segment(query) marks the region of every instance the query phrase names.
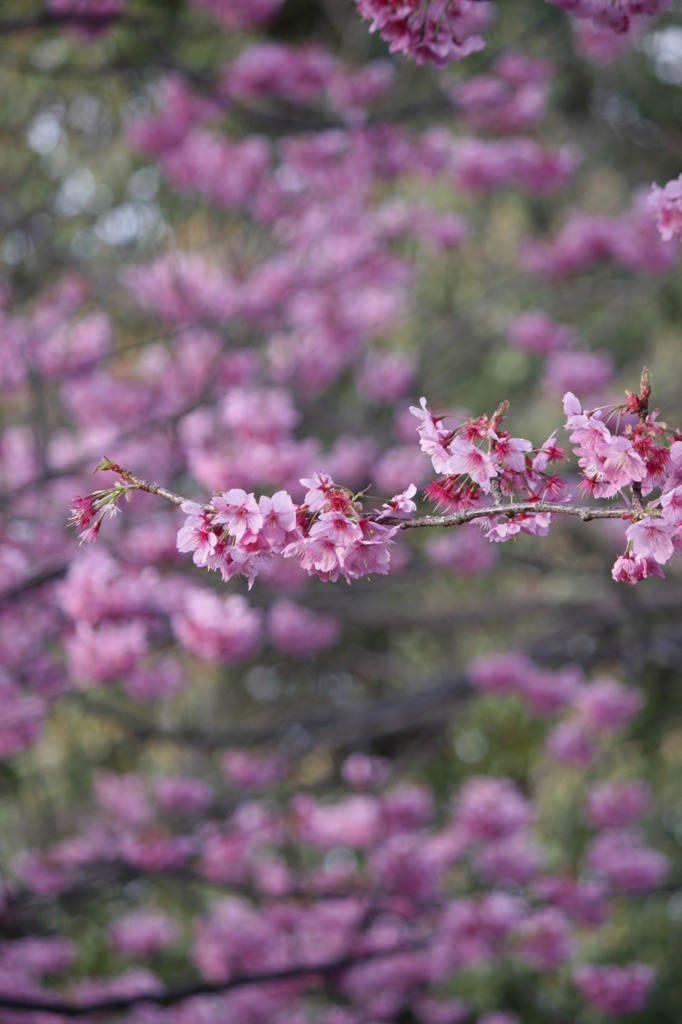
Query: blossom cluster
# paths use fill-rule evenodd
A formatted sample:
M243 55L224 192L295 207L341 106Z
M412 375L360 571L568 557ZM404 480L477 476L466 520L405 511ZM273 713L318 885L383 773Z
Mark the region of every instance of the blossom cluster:
M208 507L192 502L183 502L182 509L189 518L178 534L178 550L192 553L195 564L219 571L226 581L237 575L245 576L250 587L261 569L276 555L297 559L304 571L325 581L335 581L342 574L347 581L374 573L387 574L389 565L391 541L400 526L386 525L363 513L360 495L353 495L347 488L336 485L328 474L318 473L301 481L308 489L303 504L296 506L287 492L283 491L258 499L239 488L234 488L214 497ZM379 517L407 515L417 507L411 499L417 488L411 484L404 494L397 495L386 505Z
M414 483L375 510L362 507L366 491L354 493L322 471L299 481L307 488L303 502L296 505L286 489L256 499L255 494L235 486L214 496L207 506L188 500L140 480L104 457L97 468L119 471L122 479L112 488L74 499L70 522L79 529L82 540L95 541L105 514L116 512L118 499L139 487L177 502L188 519L177 535L177 550L192 553L195 565L219 571L224 581L242 575L251 587L259 573L272 567L275 556L296 560L303 571L324 581L349 580L376 573L387 575L395 534L416 509ZM581 473L579 496L604 500L620 496L626 503L620 514L631 523L626 530L627 550L614 564L613 579L633 583L652 575L663 576L662 568L682 546L682 433L668 429L648 407L651 388L644 370L639 393L627 392L625 403L586 411L572 391L564 395L565 426ZM562 505L570 495L567 481L552 467L568 458L553 434L538 448L526 438L512 436L502 425L508 402L503 402L492 416L467 417L433 413L424 397L409 411L417 418L421 451L429 456L437 476L422 489L426 498L448 513L471 513L459 522L479 518L487 540L502 543L520 534L547 535L554 513L564 511L594 519L589 506L574 509ZM536 316L515 325L518 338L536 347L551 346L563 327Z
M111 901L101 938L121 957L144 962L134 971L70 984L66 991L80 1002L116 995L140 996L163 991L158 970L166 953L186 947L202 979L219 984L236 977L309 967L347 957L326 992L340 995L348 1012L341 1016L317 1000L313 1017L306 1004L321 985L313 970L271 994L267 984L209 997L228 1015L248 1012L255 1022L296 1020L359 1024L368 1010L376 1020L393 1020L407 1006L419 1021L519 1022L495 991L470 999L444 997L441 986L472 971L513 963L517 974L550 975L557 986L575 987L589 1005L611 1015L641 1008L654 983L655 969L641 962L592 964L582 938L608 926L627 894L650 893L666 881L668 858L647 845L638 827L649 805L649 791L642 779L614 777L608 736L627 727L642 695L612 679L585 680L577 666L566 665L552 672L514 653L482 657L468 669L475 687L510 691L526 677L544 677L547 692L554 684L563 697L557 729L575 712L589 716L596 730L594 763L576 767L586 773L573 814L584 819L587 832L575 855L553 848L536 785L524 790L506 775L471 774L439 804L428 786L393 778L391 761L357 752L342 760L338 770L347 787L331 799L301 789L279 805L270 787L283 785L295 767L285 759L231 748L223 756L215 785L189 775L96 772L85 829L19 856L5 896L9 909L43 897L58 901L76 885L91 885L100 872L144 873L146 886L131 890L124 908ZM77 942L63 937L2 943L0 979L19 977L29 993L45 993L43 976L70 968ZM196 911L189 931L181 911L167 897L170 881L180 879L225 890L211 904ZM226 816L218 795L225 785L252 792ZM202 1008L201 996L173 1013L184 1024ZM609 713L605 715L604 688L607 681L613 691ZM553 776L552 754L549 749L543 779ZM161 1024L161 1012L149 1007L144 1016ZM293 847L304 852L300 859L287 856ZM531 715L548 712L529 704Z
M504 497L511 501L558 501L566 496L566 482L549 467L565 458L565 451L558 446L554 432L539 449L535 449L529 440L511 436L501 425L506 403L492 416L459 417L462 421L456 427L445 426L446 415L434 414L422 397L420 407L411 407L411 411L419 420L420 447L430 458L438 477L424 488L424 495L438 506L450 512L476 508L491 491L498 506ZM484 527L489 540L504 541L521 532L536 535L547 534L551 520L551 512L522 512L515 515L488 517Z
M428 62L439 68L484 49L485 42L478 34L496 15L495 5L489 0L355 0L361 15L370 22L370 32L378 31L389 44L391 52L403 52L419 63ZM672 0L544 0L568 12L580 24L586 22L593 33L635 38L641 30L641 25L670 7Z
M612 573L614 580L634 583L650 575L663 576L662 568L682 546L682 436L658 421L658 410L648 411L641 394L629 393L625 405L609 410L584 410L576 396L569 392L565 397L566 427L581 469L580 492L591 497L611 498L628 490L632 495L631 522L626 531L626 552L617 558ZM638 417L634 423L628 420L628 415Z
M486 0L417 0L356 0L360 14L370 22L370 32L378 31L383 39L390 41L390 52L404 52L418 63L427 62L439 67L463 58L484 48L484 40L476 33L490 21L494 10L493 5Z

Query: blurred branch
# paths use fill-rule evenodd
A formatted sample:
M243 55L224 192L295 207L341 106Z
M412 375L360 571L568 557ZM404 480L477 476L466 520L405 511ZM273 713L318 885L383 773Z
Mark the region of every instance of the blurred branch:
M82 693L70 695L90 713L116 718L138 738L169 742L208 750L263 745L282 738L293 727L300 735L300 754L321 743L330 748L366 743L379 737L391 736L406 730L443 721L447 711L466 701L473 693L462 675L430 685L406 696L389 697L363 703L355 710L341 713L337 710L309 716L293 716L252 727L220 732L195 729L166 729L139 722L129 713L93 700Z
M40 1011L44 1013L73 1017L85 1016L86 1014L122 1011L144 1004L171 1006L191 998L204 995L219 995L237 988L278 982L318 975L328 976L360 964L396 955L415 952L426 949L428 943L423 940L398 945L385 949L341 957L316 964L299 965L276 971L267 971L246 975L236 975L221 982L194 982L157 992L149 992L126 997L108 997L81 1004L55 999L41 999L0 995L0 1007L17 1011Z

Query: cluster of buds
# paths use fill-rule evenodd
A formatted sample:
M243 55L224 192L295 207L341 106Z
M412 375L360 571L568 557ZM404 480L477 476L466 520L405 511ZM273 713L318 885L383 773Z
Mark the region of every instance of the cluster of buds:
M107 513L111 518L119 511L118 502L121 497L125 496L126 500L130 500L130 486L119 480L113 487L97 490L85 496L74 496L69 518L69 524L73 526L79 531L80 541L91 543L96 540L103 520ZM108 459L103 458L95 469L99 470L117 468Z

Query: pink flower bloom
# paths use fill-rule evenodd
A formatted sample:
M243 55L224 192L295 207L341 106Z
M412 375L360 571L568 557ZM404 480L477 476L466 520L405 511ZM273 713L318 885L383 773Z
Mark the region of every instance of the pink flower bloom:
M262 534L269 543L272 550L277 551L281 549L286 539L286 535L296 528L296 509L290 496L286 491L278 491L271 498L267 496L260 496L259 505L263 520Z
M50 974L62 974L72 966L75 959L75 947L69 939L59 936L35 938L29 937L11 940L4 939L1 959L3 974L8 978L10 973L16 977L16 972L27 973L37 978Z
M355 0L361 15L371 21L370 32L378 31L383 38L391 43L390 52L405 52L418 63L428 62L438 67L445 67L450 61L458 60L484 48L484 42L479 36L471 34L473 29L485 25L489 17L488 4L463 0L432 0L428 3L412 0Z
M628 486L633 482L643 480L646 475L646 467L643 460L636 450L632 442L623 436L611 436L608 440L598 445L595 450L596 454L602 461L602 471L608 482L618 489Z
M382 757L374 757L357 752L348 756L341 765L341 776L348 785L356 789L371 788L382 785L387 781L391 771L390 761Z
M409 412L414 416L421 420L418 430L424 433L428 436L433 436L446 433L440 425L442 417L436 417L428 406L426 397L422 396L419 407L409 406Z
M324 649L334 643L339 631L338 624L332 616L317 614L288 600L279 600L272 605L268 617L267 632L274 645L286 654L293 657L304 657Z
M417 508L416 504L412 499L415 494L417 489L415 485L411 483L404 492L393 496L388 503L383 504L380 519L386 516L409 517Z
M86 530L96 513L96 509L94 505L95 495L88 495L83 497L75 496L72 500L72 506L69 518L69 523L74 526L80 531Z
M661 853L645 845L640 833L633 829L613 829L602 832L590 843L585 852L585 859L588 866L597 871L614 889L631 892L651 890L662 884L668 872L668 859Z
M631 542L634 555L654 560L660 564L665 564L672 556L674 552L673 539L676 533L675 527L665 520L648 516L633 523L626 529L626 538Z
M390 557L390 548L393 538L400 528L399 526L388 527L367 519L361 519L359 525L362 535L362 539L353 542L350 546L343 549L341 553L342 571L347 580L353 579L374 573L385 574L389 573Z
M671 180L662 188L655 184L652 185L649 201L654 210L658 227L661 237L665 242L674 239L682 239L682 174L676 179Z
M626 687L609 677L598 677L582 689L575 703L576 709L589 728L597 732L608 732L622 727L631 721L643 705L643 697L639 691L630 687Z
M287 768L286 761L280 757L257 757L244 751L232 750L227 753L222 760L221 766L226 778L231 782L240 787L266 786L279 781L285 776Z
M357 522L338 511L322 512L312 525L309 534L310 538L316 540L328 540L342 548L352 544L362 539L363 534Z
M558 724L548 735L546 745L547 755L560 763L575 766L584 766L592 763L596 752L593 742L580 723L571 721L566 721Z
M166 914L158 910L144 909L118 919L109 929L109 939L114 949L127 956L136 957L149 957L162 951L175 941L180 935L180 926Z
M556 430L550 436L537 453L533 459L532 467L535 472L543 472L551 462L566 461L566 454L565 450L559 447L556 441Z
M585 815L588 824L598 828L607 828L620 827L631 824L643 813L650 799L649 787L640 780L634 779L605 783L591 787L587 793Z
M483 451L470 442L460 437L455 437L449 446L450 457L447 463L446 472L453 474L467 474L486 494L490 492L490 480L498 476L498 471L490 454Z
M503 654L481 655L468 665L468 675L470 683L476 688L484 691L499 692L507 691L518 692L524 684L527 676L536 671L536 666L524 655L513 652L501 653Z
M554 908L550 908L530 913L518 927L518 951L536 970L549 970L559 966L571 956L572 946L570 931L567 919L562 912Z
M581 679L580 671L570 666L555 672L545 671L535 667L530 671L520 683L519 692L522 697L536 715L551 714L572 702L579 690Z
M551 521L551 513L546 512L542 513L521 513L501 519L492 516L483 524L483 528L487 530L486 537L493 542L503 542L520 533L524 533L535 536L543 536L548 533Z
M547 875L534 880L531 890L541 899L560 908L572 919L584 924L599 925L604 921L606 915L605 896L605 886L599 881L577 881L569 876Z
M143 656L147 647L147 638L144 623L138 620L130 622L105 622L95 628L86 622L79 622L75 632L67 641L69 668L72 677L84 685L88 685L111 681L131 671Z
M322 580L335 581L338 577L341 567L341 562L339 550L333 540L329 538L322 537L320 538L301 538L287 545L282 553L285 558L297 558L300 563L301 569L311 575L318 575Z
M434 415L426 403L426 398L422 396L419 408L411 406L409 411L421 421L418 427L418 431L420 435L420 449L430 457L436 473L446 473L450 456L450 452L446 442L449 434L441 425L441 418Z
M649 561L641 556L629 553L617 557L611 572L613 580L617 582L625 582L632 585L646 578L649 573ZM652 563L657 566L659 563Z
M201 567L210 565L218 542L218 534L213 531L211 520L204 509L196 502L189 501L182 504L181 509L189 519L178 531L177 540L177 549L181 552L193 552L193 563Z
M507 837L530 823L534 818L534 811L531 805L520 793L512 781L508 779L483 776L474 776L464 783L455 804L455 822L472 841L489 841Z
M223 551L223 562L219 565L224 579L229 580L234 575L243 575L248 581L248 587L250 591L256 577L259 573L271 559L271 549L263 535L246 532L236 543Z
M376 797L368 795L352 795L333 804L321 805L308 795L301 793L292 799L291 810L294 820L295 833L302 841L318 847L329 848L338 845L348 845L362 848L374 845L382 837L381 807Z
M259 25L273 18L284 0L250 0L246 5L240 0L189 0L192 6L206 9L218 24L228 29L240 29Z
M329 475L319 472L314 474L311 478L304 478L300 480L301 484L308 488L305 498L305 503L311 512L316 512L323 508L328 498L329 493L334 489L334 483L332 479Z
M13 756L31 745L40 734L46 709L44 701L39 696L23 694L18 686L3 672L0 676L0 760Z
M416 370L414 358L408 354L392 352L383 353L371 352L362 367L356 373L358 389L370 399L383 404L390 404L407 392L412 384Z
M523 350L541 355L545 355L552 351L569 347L575 341L575 336L569 325L557 323L541 311L532 311L519 315L507 323L506 331L508 340L515 346Z
M421 996L415 1002L416 1019L422 1024L463 1024L470 1019L470 1012L468 1006L458 998L436 998L429 996Z
M676 527L682 526L682 486L679 486L665 492L661 496L662 515L665 521Z
M190 589L184 593L182 607L171 619L173 630L180 643L188 650L199 657L214 661L238 662L250 656L259 646L262 613L256 609L250 608L245 598L239 595L232 595L222 598L200 589Z
M240 488L236 488L227 491L212 499L212 504L218 513L214 518L214 522L227 525L228 532L238 540L247 532L257 533L263 524L263 516L253 494L248 494Z
M613 377L614 369L612 356L606 351L589 352L576 350L568 352L554 352L549 356L545 365L544 382L548 390L556 394L561 394L565 389L574 387L587 394L596 394L609 384Z
M583 997L600 1011L613 1016L633 1012L641 1008L646 1000L653 983L655 974L654 969L637 961L621 966L607 964L601 965L584 964L574 971L574 980Z
M491 430L489 436L494 442L494 449L493 458L499 458L505 471L513 473L522 473L525 469L525 452L531 451L532 445L527 439L508 437L500 437Z
M435 536L426 542L426 552L430 561L434 566L447 569L457 574L475 574L484 572L495 564L497 557L495 550L489 543L475 524L467 524L452 531L448 531L440 536Z
M206 783L199 779L183 776L164 776L154 780L153 788L158 803L164 808L173 812L180 812L194 814L206 811L215 798L214 790Z
M493 884L525 884L538 874L541 864L539 853L532 841L524 833L518 833L489 844L476 855L475 867L481 876Z

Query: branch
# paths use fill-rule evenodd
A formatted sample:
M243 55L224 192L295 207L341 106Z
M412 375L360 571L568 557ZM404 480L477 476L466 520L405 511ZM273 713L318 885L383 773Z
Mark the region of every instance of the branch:
M180 505L191 500L152 482L139 478L135 474L104 457L96 469L110 470L118 474L130 490L140 490L157 495L176 505ZM203 508L209 508L205 504Z
M142 1004L151 1004L159 1006L170 1006L191 998L204 995L218 995L237 988L277 982L317 975L327 976L362 963L390 956L422 950L427 946L426 940L400 945L388 949L341 957L315 965L300 965L276 971L267 971L244 975L236 975L221 982L196 982L157 992L151 992L122 997L114 996L79 1004L58 999L38 999L0 994L0 1007L17 1011L40 1012L70 1017L84 1016L91 1013L123 1011Z
M498 516L510 517L519 514L552 513L578 517L584 522L600 519L625 519L632 515L632 508L628 506L620 506L613 508L596 508L589 506L568 505L560 502L535 501L531 502L512 502L504 504L497 502L491 506L463 509L448 515L430 515L407 519L387 516L380 517L383 525L398 525L403 529L409 529L431 527L446 527L462 525L478 518L490 518ZM137 489L160 496L177 505L190 500L155 483L143 479L105 457L97 468L110 470L117 473L131 489ZM202 508L209 509L209 505L203 504Z
M589 506L568 505L556 502L537 501L533 502L514 502L478 508L463 509L449 515L429 515L411 519L383 518L381 523L399 524L402 529L409 529L427 527L446 527L462 525L478 518L490 518L498 516L510 517L519 514L552 513L579 517L584 522L600 519L624 519L632 516L632 509L628 506L621 506L613 508L596 508Z
M34 15L23 18L9 19L0 23L0 35L7 35L19 32L37 30L57 26L67 26L86 27L95 29L108 27L114 23L124 21L122 12L107 12L103 13L94 11L77 13L77 12L60 12L45 10Z
M83 694L70 695L86 712L98 715L115 716L141 740L149 739L211 750L219 750L232 747L264 746L282 737L290 727L302 727L300 746L301 754L320 744L332 749L354 746L447 720L448 712L467 700L472 692L464 676L456 675L426 685L406 695L379 698L364 702L356 709L348 712L326 711L311 715L302 715L279 718L253 726L221 732L187 728L177 729L150 726L128 714Z

